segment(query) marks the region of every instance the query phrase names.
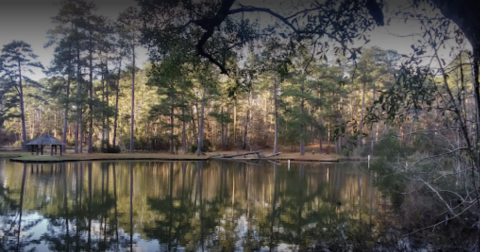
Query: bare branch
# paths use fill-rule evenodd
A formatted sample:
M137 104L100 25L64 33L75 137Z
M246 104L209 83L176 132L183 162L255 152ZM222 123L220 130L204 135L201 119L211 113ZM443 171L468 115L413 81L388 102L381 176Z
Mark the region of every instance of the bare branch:
M455 214L453 210L450 206L443 198L438 191L433 188L430 184L422 179L421 180L422 182L435 193L438 197L445 205L449 211L452 215L456 215Z

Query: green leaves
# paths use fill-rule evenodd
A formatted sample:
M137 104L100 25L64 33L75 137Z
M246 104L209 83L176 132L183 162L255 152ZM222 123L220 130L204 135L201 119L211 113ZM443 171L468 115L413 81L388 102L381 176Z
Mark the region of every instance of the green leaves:
M223 112L223 113L217 111L213 111L209 113L209 116L212 117L218 122L222 124L231 123L233 122L232 118L230 118L230 113Z
M23 100L22 71L31 72L31 68L34 67L44 69L40 62L34 61L37 57L33 52L30 45L22 41L18 41L14 40L2 48L0 59L0 73L1 77L0 96L3 99L0 102L0 122L10 117L18 115L18 112L12 112L15 107L19 104L21 109L20 115L24 115ZM30 83L34 84L36 83L26 78ZM23 129L25 133L25 127L22 123Z
M213 2L207 1L192 2L179 0L166 1L142 0L138 3L142 10L141 15L145 24L143 43L154 49L151 55L169 52L169 42L172 38L176 38L189 46L188 52L194 51L202 58L208 60L219 68L221 73L228 74L232 69L227 68L226 55L235 55L243 50L248 49L253 52L253 45L260 40L269 40L273 38L285 41L300 43L308 43L322 48L325 61L331 43L342 49L344 55L348 52L350 57L356 57L358 50L354 48L348 49L353 44L353 40L374 26L371 17L376 21L378 25L383 25L382 1L378 2L373 0L365 2L348 0L336 1L330 0L322 2L314 1L308 8L302 4L293 4L290 8L279 14L267 6L258 6L254 3L248 6L237 4L232 0L225 0ZM254 19L250 19L246 16L253 13L261 13L263 17L272 17L273 21ZM282 75L286 73L287 67L283 64L278 64L277 71ZM364 41L369 42L364 35Z
M429 79L430 75L428 68L417 66L414 67L403 65L399 71L398 76L394 85L385 91L381 91L381 94L367 114L367 120L371 122L385 119L392 122L396 120L400 122L411 116L411 111L415 111L415 114L422 110L431 110L436 97L437 87L434 82ZM380 105L379 107L375 105Z
M18 77L19 71L18 73L19 68L24 66L40 68L43 69L43 67L41 63L37 61L32 61L39 57L32 52L31 46L23 41L17 41L15 40L10 43L6 45L2 48L1 54L2 62L2 66L4 73L8 74L12 74L16 72L15 77ZM27 72L30 68L26 68Z

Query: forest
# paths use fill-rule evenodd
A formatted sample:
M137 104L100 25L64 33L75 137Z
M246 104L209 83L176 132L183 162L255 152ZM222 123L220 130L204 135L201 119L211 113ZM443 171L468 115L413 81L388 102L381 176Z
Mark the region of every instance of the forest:
M75 153L100 151L115 152L129 150L181 152L186 153L204 150L250 150L266 148L287 149L305 154L305 144L319 144L322 153L324 143L335 143L335 152L349 154L352 150L367 146L373 155L375 144L382 135L392 130L400 134L403 145L409 145L417 138L413 133L441 123L430 110L423 116L425 108L442 101L439 96L448 94L433 83L441 83L440 73L450 74L445 83L453 98L457 99L465 112L475 101L462 90L472 89L472 56L464 35L445 17L418 14L425 32L413 47L413 55L402 55L393 50L369 46L364 32L383 23L383 14L375 16L374 7L363 7L361 2L348 8L349 1L337 6L329 2L284 18L269 10L241 5L229 14L240 12L272 12L281 23L267 24L258 19L252 21L247 17L228 17L218 28L220 32L212 34L199 22L196 26L190 27L196 20L183 20L180 14L202 10L209 15L229 1L220 1L212 6L204 3L183 6L181 2L168 3L143 1L119 14L116 21L97 14L94 2L76 1L61 1L57 16L51 18L56 27L46 33L50 41L45 47L55 47L54 58L49 66L41 66L28 43L15 40L3 47L1 60L2 84L0 113L3 145L25 148L24 144L44 133L50 133L72 146ZM344 22L354 24L349 28L332 28L327 24L319 24L311 31L316 11L330 15L332 19L342 11ZM141 66L134 64L138 47L148 48L150 62ZM33 68L42 68L48 77L35 82L24 75ZM408 17L428 3L418 2L409 10L395 15ZM447 44L451 47L449 59L440 58L437 52ZM468 114L464 126L474 129L474 115ZM365 46L351 47L352 39L364 41ZM306 16L304 28L296 17L301 15ZM420 89L418 94L408 94L415 88ZM400 110L401 100L406 100L405 107ZM171 6L172 11L161 11ZM433 69L432 64L442 67Z
M61 0L57 6L58 14L51 19L55 27L46 33L55 52L51 65L42 66L27 41L15 41L3 46L0 59L0 145L26 149L25 143L47 132L67 143L67 148L76 153L111 152L163 152L201 155L212 150L247 150L272 149L273 153L289 151L306 155L306 145L318 145L320 153L334 152L346 156L360 157L373 156L372 169L379 178L377 184L383 195L390 196L392 203L403 207L403 214L413 221L410 228L418 230L431 229L441 232L453 231L435 227L454 222L467 243L478 250L480 196L478 190L480 163L480 94L479 89L480 21L474 10L480 8L476 1L420 0L406 1L396 8L397 2L368 0L308 1L267 6L244 3L232 0L204 1L168 1L140 0L113 19L97 14L95 3L83 0ZM395 49L372 46L367 32L389 24L393 18L417 24L421 32L411 35L414 39L409 54L399 53ZM149 59L143 66L135 62L139 48L147 48ZM27 77L24 73L39 68L48 76L37 81Z

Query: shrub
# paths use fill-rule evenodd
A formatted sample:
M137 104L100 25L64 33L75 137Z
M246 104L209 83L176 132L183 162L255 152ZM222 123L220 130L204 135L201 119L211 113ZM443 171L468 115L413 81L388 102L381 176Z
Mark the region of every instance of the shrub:
M376 148L376 156L386 159L386 161L395 161L399 158L405 158L409 153L409 148L402 146L401 142L398 138L398 133L391 131L387 134L381 136L382 140L377 143Z
M111 146L109 142L105 140L102 141L102 146L100 151L103 153L120 153L121 151L120 147L118 146L114 146L116 147Z
M201 149L202 152L207 152L211 150L212 144L208 139L204 139L202 148ZM190 147L190 151L193 153L195 153L197 150L197 146L198 145L194 144Z

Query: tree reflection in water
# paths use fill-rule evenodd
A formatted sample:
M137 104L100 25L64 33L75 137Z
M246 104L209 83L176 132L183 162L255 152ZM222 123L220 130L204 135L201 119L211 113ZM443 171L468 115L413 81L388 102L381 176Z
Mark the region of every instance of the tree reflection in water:
M283 249L305 250L314 246L330 246L329 241L345 241L344 237L379 224L383 209L376 208L382 195L373 188L372 177L342 164L291 164L290 171L285 164L267 163L258 165L229 162L92 162L45 165L31 165L31 172L27 174L27 165L0 161L0 216L2 220L0 237L2 241L0 250L24 251L34 248L38 251L171 251L179 250L194 251L229 251L241 249L247 251L261 250L272 251ZM362 222L361 217L367 214L369 223Z

